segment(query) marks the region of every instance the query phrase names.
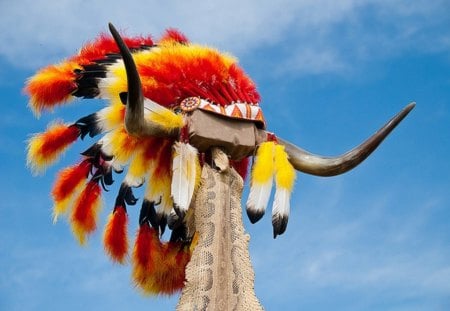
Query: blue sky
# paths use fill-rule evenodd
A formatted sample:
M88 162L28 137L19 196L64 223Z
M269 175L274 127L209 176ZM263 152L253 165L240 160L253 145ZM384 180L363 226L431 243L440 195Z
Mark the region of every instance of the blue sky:
M27 99L21 92L25 80L41 67L73 54L81 45L106 29L109 20L128 34L153 34L156 38L167 27L178 27L193 41L218 47L237 56L242 66L256 82L263 99L262 104L270 130L312 152L327 155L341 154L370 135L406 104L416 100L417 106L371 157L353 171L337 177L323 178L298 174L292 201L292 210L287 233L273 240L270 218L266 216L256 225L244 224L251 236L250 249L256 276L256 293L267 310L450 310L450 28L450 1L312 1L266 1L188 2L127 1L126 5L102 1L81 1L19 0L12 3L0 2L0 88L3 112L0 116L0 154L2 165L0 220L0 310L130 310L140 308L159 310L173 310L178 297L142 297L130 282L130 267L113 265L103 253L100 233L94 234L86 247L78 247L65 220L52 225L49 192L55 175L59 168L75 161L88 142L75 145L57 165L35 178L25 166L25 143L29 134L44 130L48 122L56 118L72 121L103 106L102 102L79 101L36 120L27 106ZM105 198L100 229L113 205L115 193L115 187ZM135 232L138 211L130 208L131 233Z

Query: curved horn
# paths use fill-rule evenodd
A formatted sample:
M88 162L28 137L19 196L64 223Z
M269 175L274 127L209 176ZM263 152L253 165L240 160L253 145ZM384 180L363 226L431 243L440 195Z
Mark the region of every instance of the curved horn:
M358 165L366 159L380 144L387 136L408 114L415 106L415 103L410 103L401 111L385 124L382 128L360 145L340 156L334 157L326 157L313 154L277 137L279 143L285 146L285 149L290 158L289 160L295 169L310 174L320 176L333 176L345 173Z
M144 97L142 93L142 87L140 78L134 61L131 53L116 29L110 22L109 24L109 29L120 51L125 67L127 76L128 88L127 105L125 115L125 128L130 135L139 136L145 136L147 135L161 137L175 136L179 133L170 131L156 123L149 121L144 118Z

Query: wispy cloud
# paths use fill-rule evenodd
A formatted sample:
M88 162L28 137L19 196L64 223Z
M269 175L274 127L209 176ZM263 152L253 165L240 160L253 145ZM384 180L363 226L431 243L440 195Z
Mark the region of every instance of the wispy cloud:
M381 300L391 305L394 300L399 301L414 299L431 303L430 297L434 295L445 295L450 292L450 265L446 259L450 254L449 250L443 249L442 238L432 241L422 236L426 226L435 221L438 211L447 199L443 198L412 202L404 211L391 211L395 191L386 191L384 195L368 195L366 200L358 201L365 208L351 213L344 211L348 205L345 198L351 197L350 189L338 182L325 185L316 184L317 192L330 194L321 199L317 193L305 194L307 197L294 204L306 207L295 210L291 216L287 237L281 237L269 245L258 239L253 254L256 269L260 284L267 284L262 288L258 288L263 297L273 299L282 296L285 288L296 288L300 295L323 293L330 288L341 291L343 296L358 292L374 293L372 300L367 294L363 303L358 309L368 310ZM313 201L320 209L308 208ZM347 218L340 217L340 211L344 212ZM282 286L273 284L282 281ZM301 303L308 301L305 296Z
M219 3L196 1L187 3L179 1L164 3L153 1L130 1L126 4L95 1L86 6L85 2L80 0L57 2L46 0L33 1L21 0L6 4L4 1L0 6L3 15L0 24L1 29L9 29L0 33L0 38L5 44L0 45L0 56L17 66L36 67L72 54L84 42L106 29L107 22L111 21L131 35L152 33L158 36L165 27L177 27L187 33L193 40L214 45L226 50L243 55L267 48L278 49L280 57L272 66L281 65L282 70L297 70L301 74L314 74L328 72L340 72L368 59L393 55L408 49L432 52L449 50L450 46L448 39L450 31L435 33L436 27L449 23L445 9L449 7L446 1L416 1L412 4L401 1L361 1L349 0L336 2L328 0L278 1L261 5L257 2L244 2L235 0ZM289 41L281 41L287 37Z

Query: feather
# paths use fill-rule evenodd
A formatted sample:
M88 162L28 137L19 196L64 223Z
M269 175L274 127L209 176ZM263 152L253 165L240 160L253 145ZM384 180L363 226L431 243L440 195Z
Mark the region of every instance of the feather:
M162 246L156 230L147 224L143 224L139 228L134 246L132 260L132 278L136 285L142 290L144 294L158 294L157 285L152 275L162 261Z
M70 101L74 98L71 94L78 88L75 82L75 70L80 68L76 62L67 61L56 65L51 65L42 69L27 81L24 91L26 93L30 96L29 106L36 115L39 116L43 110L50 110L56 106Z
M55 162L58 158L72 143L76 141L80 134L78 127L60 123L55 123L48 126L47 132L36 134L30 139L28 144L27 163L34 173L39 173L45 170L47 166Z
M121 264L125 263L126 258L128 251L128 244L127 229L128 217L124 206L116 206L114 210L110 215L106 226L104 231L103 240L105 250L112 260L116 262Z
M183 115L174 113L173 111L162 106L149 99L146 98L144 102L144 114L145 118L154 122L160 125L169 130L178 129L182 128L184 125Z
M248 217L252 223L255 223L262 218L265 212L270 196L273 184L274 164L274 158L275 146L274 142L264 142L259 147L257 151L251 174L251 185L246 207Z
M115 166L124 166L130 159L135 153L138 148L142 143L142 141L135 137L128 135L125 128L123 126L115 129L109 132L102 137L98 142L101 146L102 151L105 155L109 156L114 157Z
M99 125L104 131L110 131L115 129L123 125L123 122L125 114L125 109L126 107L117 100L112 100L112 104L109 106L104 108L97 112L97 117Z
M173 142L168 140L163 140L160 145L158 154L149 171L148 186L145 195L145 199L152 202L159 202L159 207L157 212L160 218L164 215L169 215L173 207L173 200L171 196L171 162L172 146Z
M101 204L101 189L99 185L96 181L92 180L88 182L76 201L72 212L71 219L72 229L80 244L84 245L86 241L86 236L94 231L97 226L97 219Z
M79 128L80 134L80 138L83 139L87 135L89 135L89 137L93 137L103 132L104 132L104 130L100 121L98 118L98 114L97 113L93 113L89 115L84 117L83 117L76 121L74 125Z
M67 212L70 202L75 194L82 186L83 181L85 181L88 176L91 169L91 162L85 160L77 165L65 168L59 172L52 190L52 197L54 202L53 213L53 221L56 222L59 216Z
M173 149L172 172L171 193L175 206L175 210L182 215L181 219L188 210L197 183L199 167L198 154L197 149L188 144L180 142L175 142Z
M274 239L278 235L280 235L285 232L287 225L290 212L290 197L294 184L296 175L295 170L289 161L288 156L284 149L284 146L280 145L275 145L275 155L274 159L276 188L272 211L272 220Z
M142 140L141 144L137 145L133 159L131 160L127 174L125 178L125 182L130 186L134 187L138 187L142 185L145 181L146 174L151 170L155 159L158 154L158 147L161 143L161 139L155 138L146 138Z

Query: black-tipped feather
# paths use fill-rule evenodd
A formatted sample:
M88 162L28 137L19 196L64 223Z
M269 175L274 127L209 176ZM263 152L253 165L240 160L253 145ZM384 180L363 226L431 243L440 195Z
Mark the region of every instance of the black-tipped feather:
M272 217L273 233L275 239L278 236L276 235L280 235L284 233L287 227L288 221L288 216L275 215Z
M156 211L155 206L155 202L144 199L140 212L139 220L139 224L142 225L145 223L150 223L150 224L153 228L158 229L159 227L159 220Z
M93 137L101 133L102 131L101 127L98 125L98 121L97 114L93 113L89 115L82 118L81 118L75 122L75 124L78 128L80 131L80 135L81 139L85 139L84 138L88 133L90 137Z
M255 224L257 222L264 216L265 212L264 210L259 211L247 209L247 214L249 219L252 224Z

